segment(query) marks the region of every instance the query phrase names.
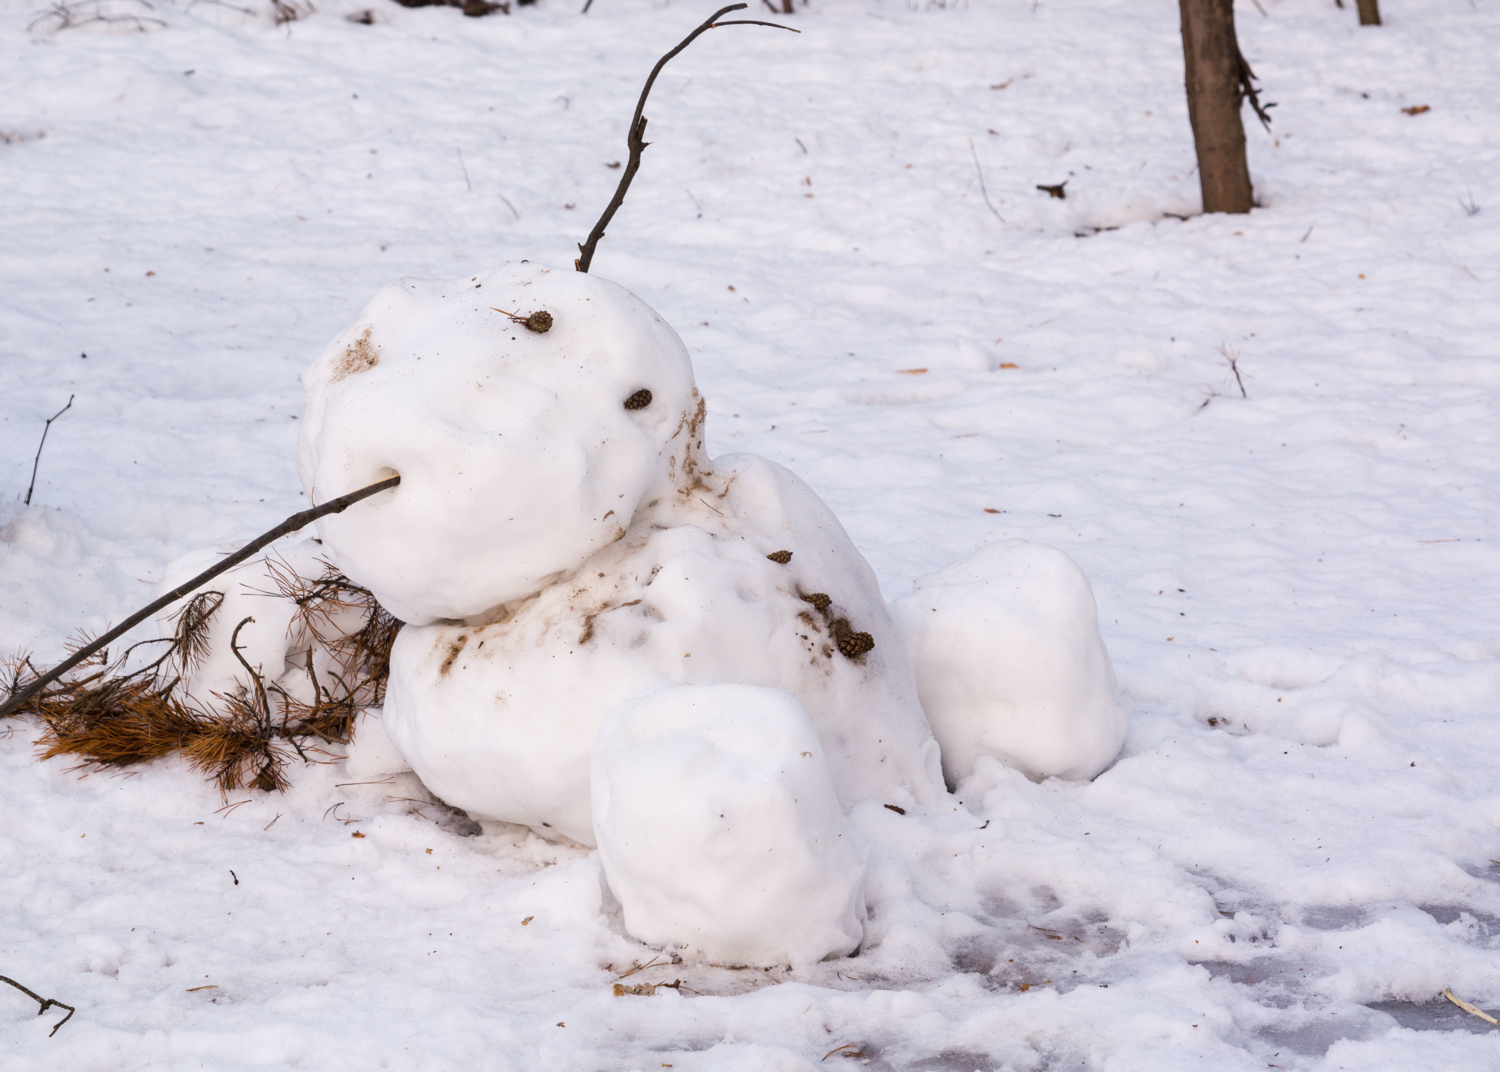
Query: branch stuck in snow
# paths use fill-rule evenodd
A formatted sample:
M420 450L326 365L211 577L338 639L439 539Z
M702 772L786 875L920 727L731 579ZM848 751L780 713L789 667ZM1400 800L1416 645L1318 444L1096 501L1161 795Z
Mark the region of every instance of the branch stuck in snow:
M64 407L51 417L46 420L43 433L34 460L33 471L24 501L25 506L30 505L38 469L39 461L51 423L57 419L70 409L76 396L71 394L68 402Z
M796 33L800 31L774 23L755 20L733 20L721 23L716 20L730 12L747 8L747 3L737 3L720 9L659 60L646 80L630 126L627 140L629 151L628 163L612 198L584 244L579 245L580 255L575 261L575 267L579 272L588 273L597 243L604 235L606 228L619 208L640 165L642 152L648 144L643 138L647 120L642 114L648 96L658 75L668 61L680 53L699 36L711 28L730 25L756 25L784 29Z
M5 982L26 994L38 1002L40 1006L38 1016L43 1015L49 1008L54 1006L68 1010L67 1015L54 1026L49 1034L51 1038L61 1026L67 1022L76 1011L74 1007L50 998L45 999L28 988L8 977L0 976L0 982Z
M154 601L96 640L82 647L61 663L22 686L17 678L11 694L0 707L0 719L9 716L48 685L91 657L144 620L242 562L284 535L297 531L321 517L341 512L350 506L381 491L396 487L402 479L398 474L292 516L202 573Z

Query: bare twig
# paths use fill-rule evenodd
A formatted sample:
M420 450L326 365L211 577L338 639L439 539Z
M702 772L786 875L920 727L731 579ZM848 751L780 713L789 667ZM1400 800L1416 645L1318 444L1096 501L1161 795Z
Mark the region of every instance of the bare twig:
M1221 344L1218 350L1229 364L1231 371L1242 394L1242 398L1248 397L1237 363L1239 352L1226 344Z
M598 241L604 236L605 230L622 204L629 187L640 165L642 152L650 144L643 137L648 120L642 114L648 96L658 75L668 61L680 53L699 36L710 29L723 25L757 25L801 32L778 24L753 20L734 20L721 23L716 20L730 12L747 8L747 3L736 3L722 8L694 30L675 47L660 59L652 70L645 83L632 119L627 138L629 158L616 191L584 244L579 245L580 255L574 262L578 272L588 272Z
M39 461L51 423L57 419L71 408L75 396L71 394L68 403L54 415L46 420L43 433L34 460L33 471L24 502L29 507L31 500L38 469Z
M203 572L133 614L118 626L84 647L50 670L36 677L23 687L16 688L0 708L0 718L6 717L45 687L157 612L247 559L279 538L302 528L321 517L342 512L350 506L381 491L396 487L402 479L398 474L294 515Z
M1477 204L1470 189L1467 200L1461 198L1459 203L1464 210L1467 216L1473 217L1479 214L1482 208Z
M11 978L0 975L0 982L5 982L26 994L40 1004L38 1015L43 1015L50 1007L55 1006L69 1010L68 1014L53 1027L48 1037L53 1037L59 1028L69 1020L76 1010L71 1006L54 999L44 998L29 989Z
M969 142L971 153L975 163L979 182L984 200L988 208L1002 224L1006 222L990 200L981 165L978 159L973 139L971 138Z
M660 955L658 954L645 963L634 967L617 978L624 979L641 971L655 963L659 958Z
M1248 99L1254 112L1265 128L1268 132L1272 123L1267 109L1277 106L1273 103L1261 104L1254 83L1257 77L1236 45L1235 57L1241 101Z
M1485 1020L1494 1025L1500 1025L1500 1021L1472 1004L1455 996L1449 987L1444 989L1444 996L1451 1002L1468 1013Z

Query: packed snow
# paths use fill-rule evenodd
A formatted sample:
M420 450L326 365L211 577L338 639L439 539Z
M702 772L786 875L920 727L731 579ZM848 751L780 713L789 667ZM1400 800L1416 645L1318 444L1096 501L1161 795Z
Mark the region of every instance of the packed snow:
M938 750L923 715L908 659L887 612L875 576L827 507L794 473L761 458L732 455L691 465L673 488L643 505L622 537L582 563L576 571L488 621L407 626L396 639L382 721L390 738L429 790L478 818L505 820L593 845L589 788L590 749L611 709L645 691L668 683L756 685L780 689L797 697L816 725L840 797L845 803L934 801L942 792ZM769 557L790 550L786 563Z
M333 429L366 383L390 416L365 431L345 426L350 454L301 453L316 498L430 465L430 498L375 528L323 526L327 555L400 564L385 594L411 617L398 656L440 678L445 631L582 635L587 613L633 582L636 563L714 563L726 615L813 607L803 593L874 638L862 665L839 654L832 682L716 674L666 664L719 635L686 617L633 621L628 595L595 618L602 681L543 670L521 679L538 697L594 688L564 771L575 837L542 826L552 805L477 822L417 773L400 772L399 696L362 724L349 757L296 768L287 794L219 794L177 759L102 772L35 760L36 723L0 727L0 973L78 1010L53 1036L35 1001L0 983L0 1052L17 1069L1493 1069L1498 1031L1441 995L1500 1012L1500 601L1493 548L1500 334L1500 15L1489 0L1387 1L1380 29L1325 0L1262 0L1239 11L1241 41L1276 123L1247 132L1259 208L1247 217L1200 217L1175 12L1169 0L816 1L784 20L801 36L749 27L716 30L662 73L643 168L584 281L554 267L560 285L610 293L612 280L675 329L693 366L673 388L645 382L670 351L649 339L622 336L598 380L538 380L540 363L514 377L581 408L559 426L540 396L524 422L561 438L511 447L482 437L507 404L466 390L453 412L411 436L411 403L446 392L408 370L450 328L457 376L478 360L453 294L393 279L478 281L491 265L566 265L615 186L626 124L649 66L709 12L642 0L597 0L587 17L545 1L478 20L449 9L327 1L275 25L266 10L130 1L0 7L0 167L9 205L1 248L0 648L60 657L66 640L142 606L195 549L233 545L300 509L299 442ZM777 688L773 724L821 749L867 906L858 952L820 961L784 945L786 964L726 966L634 921L674 905L734 897L707 870L648 876L616 892L600 863L590 749L613 708L708 689ZM904 648L884 607L934 590L918 579L1016 538L1048 546L1075 562L1097 599L1097 621L1130 723L1119 757L1093 781L1029 777L988 753L957 774L957 793L917 791L937 780L923 725L911 719L922 659L874 719L906 733L889 760L904 774L850 786L880 766L867 733L839 751L869 676ZM642 749L622 806L711 837L676 807L780 775L767 750L739 766L717 703L692 746L672 738ZM644 506L671 454L621 401L642 387L680 414L695 382L714 479L758 489L746 510ZM494 494L471 496L455 457L510 457L576 543L541 530L508 562L482 547L509 517ZM633 448L614 492L663 525L616 537L601 485L582 487L566 474L579 422ZM592 556L617 556L578 605L500 621L497 607ZM519 368L566 339L474 309ZM703 650L721 665L778 667L783 633ZM840 818L826 804L784 813L778 844L805 847ZM369 324L358 310L391 310L377 364L333 379ZM822 513L788 513L824 561L750 522L802 502ZM472 660L441 718L484 709L462 691L499 686ZM639 685L608 680L636 627L647 634ZM853 873L835 854L803 858L826 897ZM1043 609L1074 639L1084 591ZM330 338L306 413L299 376ZM44 419L78 396L52 428L23 507ZM844 903L809 905L799 922L841 919ZM452 528L435 522L461 503L478 512ZM291 650L268 633L261 666Z
M185 693L198 707L209 709L220 707L221 698L255 687L249 666L267 683L304 703L311 702L313 682L320 676L326 682L332 669L329 650L297 623L297 602L282 590L293 579L319 579L327 557L318 541L309 538L284 542L271 554L241 563L159 613L154 634L172 638L185 602L199 593L210 592L223 596L207 619L201 641L203 657L186 667ZM213 566L223 556L239 548L233 543L196 550L166 565L163 579L152 596L161 596ZM363 622L355 608L329 608L325 629L331 636L354 630ZM160 657L163 651L147 642L133 666ZM313 674L306 668L312 659Z
M299 461L305 492L320 503L400 472L400 490L320 520L317 527L334 563L373 593L398 619L415 624L492 615L573 572L592 554L620 537L645 496L670 492L677 471L689 462L699 400L688 355L676 333L632 294L595 276L517 263L466 278L441 281L406 280L385 287L303 376L308 393ZM514 322L538 311L550 317L541 331ZM643 390L650 403L628 409L624 403Z
M1019 539L985 547L970 559L916 580L913 592L893 604L915 672L921 706L941 748L943 771L953 786L973 773L978 756L990 756L1035 778L1092 779L1116 757L1128 730L1128 717L1119 702L1115 673L1099 632L1096 605L1086 577L1066 553Z
M685 959L745 967L789 965L807 967L827 957L851 954L860 944L865 913L863 855L846 823L813 723L796 698L779 690L732 684L680 686L647 693L614 709L602 727L592 751L593 824L608 888L620 903L625 932L653 946L678 951Z

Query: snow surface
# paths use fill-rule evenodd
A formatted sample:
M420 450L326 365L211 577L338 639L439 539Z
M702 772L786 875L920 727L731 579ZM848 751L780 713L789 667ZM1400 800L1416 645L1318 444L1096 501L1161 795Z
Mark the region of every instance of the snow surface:
M809 966L827 957L851 954L860 944L865 913L863 853L854 845L813 722L794 696L778 690L733 684L669 687L626 702L607 717L592 751L593 826L608 887L619 902L626 933L652 945L667 948L691 961L747 967Z
M986 547L971 558L915 581L914 591L891 605L912 660L921 705L941 749L943 771L951 787L971 775L979 755L991 756L1038 780L1048 777L1091 780L1113 761L1126 737L1129 717L1119 703L1115 673L1099 633L1096 604L1086 578L1066 553L1017 538Z
M1090 580L1132 725L1120 759L1094 782L1033 781L983 758L958 799L896 813L871 800L847 816L869 849L866 939L857 957L765 973L656 964L623 980L690 987L615 998L612 984L657 953L629 938L601 888L594 854L441 810L410 775L371 780L334 765L302 769L285 796L219 796L176 761L112 775L35 762L31 722L0 729L0 973L79 1008L57 1035L19 991L0 998L0 1052L8 1069L815 1069L1493 1069L1500 1054L1491 1026L1439 999L1443 986L1493 1012L1500 1006L1500 602L1494 544L1500 269L1500 12L1491 0L1386 1L1379 30L1324 0L1266 0L1239 10L1239 34L1277 121L1247 138L1261 208L1247 217L1199 217L1174 5L1167 0L972 0L967 6L816 0L791 34L746 27L708 33L664 70L649 106L652 148L593 268L639 295L683 336L707 407L706 450L759 454L791 468L828 503L891 596L992 541L1019 537L1064 549ZM346 22L341 0L284 27L224 4L155 2L150 34L52 33L39 1L0 5L0 179L3 183L0 646L56 657L73 628L99 629L141 605L178 555L262 531L297 509L301 369L396 278L465 278L501 260L566 263L617 182L625 127L644 74L708 9L598 0L587 18L547 0L505 18L378 6L375 26ZM20 505L43 421L76 393L75 407L51 427L31 508ZM1035 190L1068 179L1066 201Z

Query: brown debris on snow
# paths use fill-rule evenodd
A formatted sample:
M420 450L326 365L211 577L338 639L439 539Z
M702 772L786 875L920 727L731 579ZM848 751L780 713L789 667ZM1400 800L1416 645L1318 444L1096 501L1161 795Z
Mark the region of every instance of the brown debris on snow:
M136 644L111 662L106 648L39 692L14 713L35 715L46 727L38 743L41 760L71 754L100 767L131 766L179 751L226 794L242 787L278 791L287 787L286 765L294 758L315 762L308 754L327 755L319 745L349 743L359 710L382 703L391 648L400 625L369 593L330 567L317 580L309 580L272 561L267 566L279 594L299 607L293 623L295 645L306 652L306 671L316 698L312 704L295 698L244 663L254 685L227 696L214 693L215 705L200 705L186 694L185 680L208 653L208 630L224 599L220 592L200 592L177 614L173 635L144 643L166 644L166 652L139 670L126 670ZM23 652L0 662L4 687L14 693L40 674ZM328 653L328 668L320 680L312 659L315 647ZM359 611L359 627L345 633L334 622ZM236 624L232 645L245 621Z

